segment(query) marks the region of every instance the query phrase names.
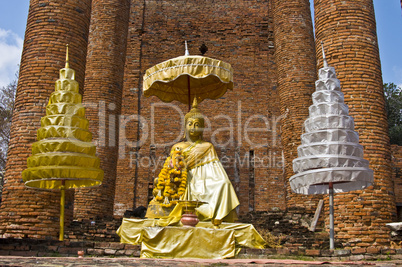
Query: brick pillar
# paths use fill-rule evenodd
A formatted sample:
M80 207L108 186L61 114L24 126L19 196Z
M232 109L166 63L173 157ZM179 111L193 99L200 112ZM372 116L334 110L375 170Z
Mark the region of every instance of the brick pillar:
M75 195L74 216L78 219L86 219L113 215L113 207L115 187L118 137L117 123L121 108L122 89L125 60L130 0L92 0L92 6L91 23L88 50L87 65L85 77L83 104L87 105L87 118L90 122L89 128L97 145L97 154L101 161L101 167L104 171L104 178L103 183L99 188L77 190Z
M57 238L59 229L59 205L60 193L30 189L26 189L22 181L21 173L27 166L26 160L31 153L31 145L36 139L36 132L40 125L40 119L45 113L45 109L49 96L54 90L54 86L59 74L59 69L63 68L65 63L65 44L70 44L70 66L76 70L77 74L76 79L82 88L84 77L87 41L90 17L90 0L72 1L63 1L59 0L47 1L31 0L23 50L11 130L10 144L8 154L3 195L0 211L0 233L1 237L32 238Z
M316 46L318 61L322 67L322 59L320 42L324 41L326 54L329 64L337 70L337 77L341 82L342 91L345 95L345 101L355 122L355 130L359 133L360 143L364 148L364 158L370 161L370 167L374 172L374 185L365 190L339 194L335 195L335 231L337 239L344 242L344 246L355 246L367 247L372 245L389 244L388 233L385 223L391 222L395 215L395 203L391 175L389 138L382 82L382 77L376 31L376 25L372 0L363 0L359 1L349 0L342 1L336 0L315 0L315 12Z
M288 0L286 1L274 0L274 24L275 58L277 66L278 87L282 120L281 138L285 156L285 172L287 181L294 174L292 164L292 160L297 158L297 148L301 143L301 137L303 124L308 115L308 109L312 102L311 94L314 90L314 85L316 78L315 47L309 2L308 0ZM317 203L316 197L306 196L292 193L288 181L287 184L287 207L300 207L305 208L309 211L314 211L316 207Z

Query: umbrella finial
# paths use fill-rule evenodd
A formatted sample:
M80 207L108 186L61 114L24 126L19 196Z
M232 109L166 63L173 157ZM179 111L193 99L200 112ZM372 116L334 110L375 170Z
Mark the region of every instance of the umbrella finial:
M190 55L188 50L187 41L185 41L185 56L189 56Z
M68 47L70 45L66 44L66 59L65 68L69 68L69 55L68 52L69 54Z
M328 63L325 55L324 48L324 43L325 42L321 41L322 51L323 56L323 60L324 68L327 68L328 67Z

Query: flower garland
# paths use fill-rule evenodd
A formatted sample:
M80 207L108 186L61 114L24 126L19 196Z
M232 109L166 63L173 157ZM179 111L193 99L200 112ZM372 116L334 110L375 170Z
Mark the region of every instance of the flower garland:
M166 160L161 171L158 176L155 180L155 186L153 190L153 194L156 200L161 203L162 207L171 207L177 203L177 202L184 193L186 189L187 183L187 172L181 150L177 149L171 153L171 154Z

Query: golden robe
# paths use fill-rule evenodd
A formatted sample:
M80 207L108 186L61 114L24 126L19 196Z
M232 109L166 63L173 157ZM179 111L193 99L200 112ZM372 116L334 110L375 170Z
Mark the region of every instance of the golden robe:
M232 222L237 218L235 209L239 204L235 191L217 155L213 145L210 142L198 141L194 143L184 142L176 144L172 147L172 152L179 148L182 152L187 166L188 174L188 185L185 193L183 199L188 200L195 200L207 202L196 209L199 214L200 220L208 220L215 219Z

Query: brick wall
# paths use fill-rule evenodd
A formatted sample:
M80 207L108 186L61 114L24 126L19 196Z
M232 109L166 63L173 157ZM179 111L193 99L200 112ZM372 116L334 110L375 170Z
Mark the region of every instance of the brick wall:
M355 130L359 133L360 141L364 148L364 158L370 161L370 167L374 172L374 185L365 190L339 194L335 195L335 229L336 237L344 241L344 245L365 247L388 243L388 231L385 227L385 223L391 222L395 217L394 191L391 176L390 148L382 85L381 71L376 32L376 25L372 0L353 1L315 0L315 13L316 47L319 67L322 67L322 59L320 42L324 41L328 63L336 69L337 75L341 82L342 91L345 95L345 101L355 122Z
M6 170L3 197L0 212L0 234L4 237L54 238L58 236L59 220L59 205L60 193L26 189L22 181L21 173L26 167L26 159L31 153L31 145L36 139L36 132L40 125L40 119L44 114L49 95L54 91L54 84L58 78L59 70L65 66L65 44L70 44L70 65L77 73L76 79L82 89L84 79L86 50L90 15L90 0L68 2L57 0L53 1L31 0L30 6L21 63L11 131L11 135ZM72 200L70 192L65 203L70 204L66 211L66 215L71 214Z

